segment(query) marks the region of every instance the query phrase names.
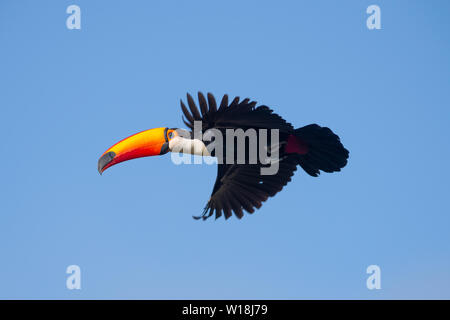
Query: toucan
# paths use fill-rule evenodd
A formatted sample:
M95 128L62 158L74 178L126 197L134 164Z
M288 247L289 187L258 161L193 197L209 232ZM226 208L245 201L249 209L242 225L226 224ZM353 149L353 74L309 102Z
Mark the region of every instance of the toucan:
M253 213L262 206L263 202L277 194L291 179L298 165L310 176L317 177L321 171L329 173L340 171L347 164L349 152L342 144L338 135L327 127L311 124L296 129L271 109L247 98L242 100L238 96L229 102L228 95L224 95L219 105L213 95L209 93L205 96L199 91L198 96L199 109L190 93L187 94L187 103L189 110L181 99L181 108L184 115L182 119L189 130L179 128L161 127L140 132L122 140L105 151L98 160L98 170L101 175L107 168L121 162L136 158L160 155L173 151L216 157L220 157L217 166L217 177L210 197L201 215L193 217L204 220L214 215L216 219L223 215L228 220L233 214L240 219L244 216L244 212ZM265 148L271 153L278 151L276 174L262 174L261 169L270 165L267 161L248 161L251 148L249 138L245 140L243 161L236 161L236 148L229 148L237 143L236 137L227 134L230 129L245 131L253 130L259 142L262 138L263 129L278 132L278 141L270 140ZM195 136L206 134L210 129L223 134L223 146L209 151L208 147L216 140L199 139ZM258 151L262 148L258 141ZM229 158L233 161L222 161Z

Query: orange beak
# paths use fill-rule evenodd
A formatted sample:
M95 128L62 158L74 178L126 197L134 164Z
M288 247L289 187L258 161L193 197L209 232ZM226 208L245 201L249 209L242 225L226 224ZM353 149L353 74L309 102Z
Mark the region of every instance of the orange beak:
M120 141L104 152L98 161L98 170L101 175L104 170L118 163L136 158L159 155L165 154L169 151L168 136L167 137L168 128L155 128L138 133L131 136Z

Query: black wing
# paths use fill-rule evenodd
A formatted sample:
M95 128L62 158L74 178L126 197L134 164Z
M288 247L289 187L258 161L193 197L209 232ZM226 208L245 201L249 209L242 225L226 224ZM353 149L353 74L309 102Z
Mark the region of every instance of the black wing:
M229 165L225 164L218 165L218 173L211 197L204 209L202 216L194 218L201 218L206 219L215 213L216 220L223 214L227 220L234 213L239 219L243 217L243 210L251 213L260 208L262 203L279 192L289 182L297 167L297 160L293 157L287 157L280 161L278 173L275 175L260 175L261 164L250 164L246 165L240 164Z
M295 158L288 156L281 160L279 164L279 169L276 175L260 175L262 164L219 164L217 178L210 198L204 209L202 217L194 217L206 219L215 213L216 219L223 214L227 220L234 213L238 218L242 218L244 210L250 213L261 207L262 203L280 191L290 181L299 161ZM185 117L184 122L193 132L194 128L194 121L202 121L202 132L212 128L220 129L233 128L240 128L244 129L253 128L279 129L281 132L290 133L294 130L291 124L286 121L266 106L256 106L256 102L245 99L240 101L239 97L234 98L229 105L227 94L223 98L218 108L213 94L208 93L206 100L202 93L198 93L200 111L197 107L192 97L187 93L188 108L181 100L181 107Z
M291 133L294 129L291 124L286 121L266 106L260 106L256 107L256 102L249 99L248 98L240 101L239 97L235 97L230 104L228 101L228 95L224 95L219 106L217 106L214 96L210 93L207 94L207 100L200 91L198 95L200 110L197 107L191 95L187 93L187 101L189 108L180 100L181 107L184 115L183 122L192 130L194 130L194 121L202 121L202 132L212 128L222 129L223 128L240 128L244 129L253 128L277 129L281 132Z

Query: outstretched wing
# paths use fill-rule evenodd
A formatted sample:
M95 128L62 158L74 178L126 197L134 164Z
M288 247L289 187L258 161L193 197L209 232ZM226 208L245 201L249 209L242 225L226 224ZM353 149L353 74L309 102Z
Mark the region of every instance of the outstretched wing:
M290 181L299 161L295 158L288 156L280 161L278 173L274 175L260 175L262 164L219 164L216 181L210 198L204 209L202 216L196 218L206 219L215 213L216 219L223 214L227 220L234 213L238 218L242 218L244 210L250 213L261 207L262 203L280 191ZM207 93L207 100L199 91L198 98L200 109L196 105L191 95L187 94L187 102L189 110L181 100L181 106L184 116L183 121L193 132L194 128L194 121L202 121L202 132L214 128L221 130L229 128L245 130L251 128L277 129L285 133L293 133L294 127L266 106L256 106L256 102L245 99L240 101L239 97L234 98L231 103L228 103L228 96L224 95L218 108L213 94Z
M260 170L262 166L258 164L235 164L231 165L223 164L218 164L218 173L211 197L204 209L202 216L194 218L201 218L206 219L215 213L216 220L223 214L227 220L234 213L239 219L243 217L243 210L251 213L260 208L262 203L279 192L289 182L297 167L297 160L293 157L287 157L279 162L279 169L276 175L261 175Z
M256 107L256 102L247 98L241 101L239 97L235 97L230 104L228 101L228 95L224 95L218 108L214 96L210 93L207 94L207 98L199 91L198 98L200 110L196 105L191 95L187 94L188 109L181 99L180 102L184 116L183 121L193 132L194 128L194 121L202 121L202 132L212 128L222 129L225 128L242 128L240 129L256 128L277 129L281 132L291 133L294 129L291 124L286 121L266 106L260 106Z

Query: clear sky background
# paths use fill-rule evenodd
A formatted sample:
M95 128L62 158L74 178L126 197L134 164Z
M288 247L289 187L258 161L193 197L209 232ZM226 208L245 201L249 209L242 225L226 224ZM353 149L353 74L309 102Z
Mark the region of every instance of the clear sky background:
M450 298L449 120L450 116L450 2L444 1L116 1L22 1L0 1L0 141L2 182L0 186L0 298L127 299L205 299L238 298L273 299L334 298ZM210 194L216 175L216 166L200 165L174 166L169 155L135 160L113 167L100 176L97 171L97 159L112 143L141 130L162 126L183 127L179 99L198 91L249 97L270 106L297 128L313 122L331 127L350 151L349 165L341 172L313 178L298 169L292 182L254 214L241 219L196 221L191 216L200 214ZM66 29L66 8L73 3L81 7L81 30ZM81 266L81 290L66 289L66 267L73 264ZM373 263L381 267L381 290L366 289L366 268ZM366 8L372 4L380 5L382 30L368 30Z

